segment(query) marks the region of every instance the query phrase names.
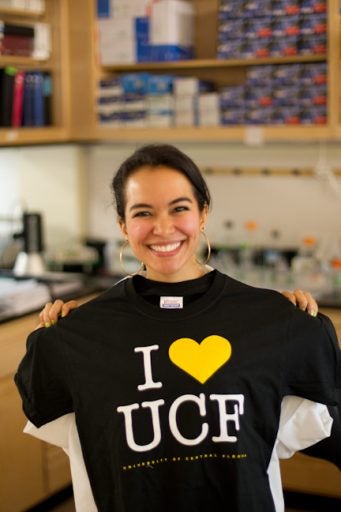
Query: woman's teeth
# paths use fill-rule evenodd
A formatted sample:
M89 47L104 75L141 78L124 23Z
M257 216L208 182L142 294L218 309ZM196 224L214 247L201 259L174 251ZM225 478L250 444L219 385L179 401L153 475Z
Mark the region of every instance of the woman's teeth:
M175 250L180 246L181 242L177 242L175 243L163 245L151 245L151 249L158 252L170 252Z

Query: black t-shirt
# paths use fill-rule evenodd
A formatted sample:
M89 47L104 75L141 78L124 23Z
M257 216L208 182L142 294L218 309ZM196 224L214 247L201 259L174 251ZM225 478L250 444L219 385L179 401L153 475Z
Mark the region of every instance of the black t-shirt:
M85 304L51 328L35 331L28 338L27 353L20 365L15 380L21 394L26 415L37 427L74 410L86 467L99 512L201 512L226 510L248 512L274 512L274 506L268 480L267 469L277 433L282 397L292 394L335 406L340 373L340 355L334 329L328 318L322 315L314 318L297 309L277 292L251 287L214 271L200 279L174 284L154 283L139 276L124 280L92 301ZM161 308L154 299L161 294Z

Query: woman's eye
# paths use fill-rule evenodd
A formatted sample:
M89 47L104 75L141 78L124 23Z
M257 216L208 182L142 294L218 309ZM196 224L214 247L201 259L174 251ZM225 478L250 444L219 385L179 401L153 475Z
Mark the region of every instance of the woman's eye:
M136 212L133 217L146 217L151 215L151 212L147 211L138 211L140 212Z
M186 206L178 206L174 208L174 212L178 213L179 212L187 211L190 209Z

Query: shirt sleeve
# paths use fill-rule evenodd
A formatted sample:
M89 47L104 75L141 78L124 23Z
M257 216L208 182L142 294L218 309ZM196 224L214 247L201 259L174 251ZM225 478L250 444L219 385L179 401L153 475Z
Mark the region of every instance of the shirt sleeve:
M285 352L283 374L284 378L283 395L296 395L316 402L320 402L329 405L337 405L339 397L338 389L341 383L341 366L340 351L335 330L329 318L321 314L314 318L296 309L293 313L290 321L285 344Z
M331 436L320 441L316 444L303 450L304 453L313 457L321 458L333 463L341 470L341 391L339 391L340 401L338 406L328 406L329 413L333 420Z
M276 442L276 449L278 457L284 459L292 457L294 453L308 447L329 436L330 436L333 422L326 405L298 397L294 396L287 396L282 400L280 422Z
M39 427L65 414L72 412L73 408L69 380L69 372L63 356L63 345L57 333L58 331L53 327L48 329L42 329L35 331L29 335L27 342L27 350L25 355L19 366L14 379L23 402L23 410L28 419L37 427Z

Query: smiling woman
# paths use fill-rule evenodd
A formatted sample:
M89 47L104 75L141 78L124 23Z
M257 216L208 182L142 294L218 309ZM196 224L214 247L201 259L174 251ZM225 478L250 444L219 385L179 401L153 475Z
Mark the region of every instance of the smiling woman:
M327 316L306 314L277 292L248 286L200 262L196 255L209 212L210 194L196 164L177 148L167 145L149 145L139 149L121 165L113 181L118 220L122 233L145 270L121 281L95 299L71 311L49 305L42 314L40 328L51 314L62 310L65 316L48 329L39 328L29 335L26 354L18 369L16 383L21 394L26 415L35 426L35 434L53 442L63 439L63 448L69 448L71 467L79 469L73 473L79 512L136 512L203 512L229 509L238 512L283 512L284 507L280 482L278 456L307 446L330 434L331 419L325 406L336 404L337 388L340 384L340 354L333 326Z
M146 147L137 152L121 166L113 182L119 222L122 232L137 258L143 262L146 268L146 276L151 279L171 282L192 279L202 276L206 271L194 256L199 242L200 233L204 231L210 204L210 196L207 186L194 162L186 155L171 146L161 146L155 145Z
M199 242L200 232L204 230L207 216L207 205L200 211L191 185L187 178L177 171L167 167L161 166L156 168L144 167L133 174L129 179L126 186L126 197L125 218L120 220L121 229L137 258L144 262L147 277L154 280L174 282L197 278L204 274L205 270L195 257L195 252Z

